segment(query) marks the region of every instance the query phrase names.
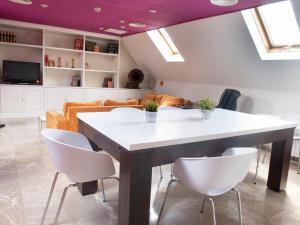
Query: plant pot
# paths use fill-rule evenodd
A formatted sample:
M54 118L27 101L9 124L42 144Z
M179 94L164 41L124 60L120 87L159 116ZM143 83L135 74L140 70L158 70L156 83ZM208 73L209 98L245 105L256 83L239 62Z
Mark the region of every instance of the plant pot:
M157 118L157 112L152 112L146 111L146 122L149 123L155 123Z
M201 110L203 119L207 120L210 119L212 111L213 110Z

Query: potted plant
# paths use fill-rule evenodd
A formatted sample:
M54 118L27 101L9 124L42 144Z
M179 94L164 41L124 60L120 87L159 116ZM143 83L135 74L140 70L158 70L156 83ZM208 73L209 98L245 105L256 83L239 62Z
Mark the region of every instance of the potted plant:
M215 104L211 99L207 98L203 98L199 100L197 104L199 108L203 114L203 118L207 120L208 119L210 118L211 114L211 113L214 109L215 108Z
M145 105L146 115L146 122L150 123L154 123L156 122L157 114L158 105L157 103L152 101L148 101Z

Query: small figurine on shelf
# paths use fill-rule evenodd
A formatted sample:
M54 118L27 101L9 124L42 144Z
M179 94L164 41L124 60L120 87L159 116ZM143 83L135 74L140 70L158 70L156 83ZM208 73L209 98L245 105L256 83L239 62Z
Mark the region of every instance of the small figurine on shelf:
M83 48L83 39L79 38L78 38L74 40L74 49L77 50L82 50Z
M71 60L71 68L75 68L75 59L73 57Z
M60 67L61 67L61 57L58 57L58 62L57 66Z
M89 65L86 61L85 65L85 69L89 69Z
M50 56L46 55L45 54L44 59L45 66L49 66L49 57Z

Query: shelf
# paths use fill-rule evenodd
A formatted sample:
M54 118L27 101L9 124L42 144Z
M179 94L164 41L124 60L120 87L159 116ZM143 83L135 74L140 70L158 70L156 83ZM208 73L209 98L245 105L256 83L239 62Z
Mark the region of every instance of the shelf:
M79 53L83 53L83 50L79 50L66 48L52 47L45 47L46 50L54 50L63 51L74 52Z
M43 68L47 69L51 69L62 70L77 71L81 71L84 69L78 68L74 68L60 67L52 67L46 66Z
M0 41L0 45L9 46L23 47L32 48L38 48L42 49L42 46L38 45L23 44L19 43L2 42L1 43Z
M117 71L107 70L101 70L89 69L85 69L86 72L90 72L103 73L117 73Z
M103 56L107 56L116 57L119 55L117 54L107 53L99 52L85 51L86 54L96 55Z

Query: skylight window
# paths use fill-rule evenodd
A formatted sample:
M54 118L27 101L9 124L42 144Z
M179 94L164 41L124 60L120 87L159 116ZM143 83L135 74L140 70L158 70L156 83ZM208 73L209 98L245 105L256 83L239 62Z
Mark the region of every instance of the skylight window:
M147 33L153 42L164 58L167 62L184 62L184 59L178 50L171 38L167 32L164 28L160 28L155 30L149 31Z
M242 12L246 23L262 59L300 59L300 33L296 18L293 9L292 3L288 0L288 1L279 2L264 6L259 7L255 9L246 10Z

